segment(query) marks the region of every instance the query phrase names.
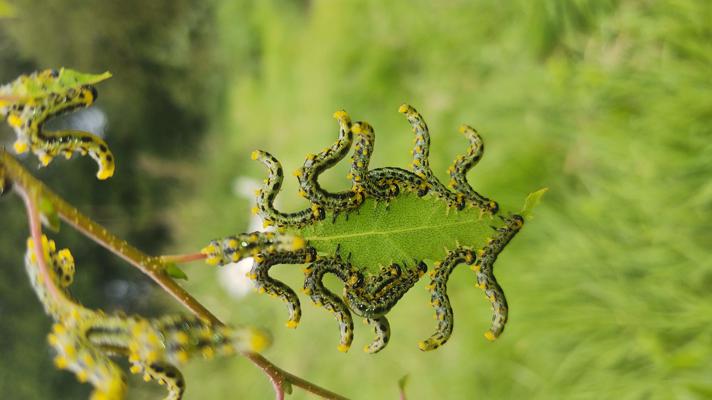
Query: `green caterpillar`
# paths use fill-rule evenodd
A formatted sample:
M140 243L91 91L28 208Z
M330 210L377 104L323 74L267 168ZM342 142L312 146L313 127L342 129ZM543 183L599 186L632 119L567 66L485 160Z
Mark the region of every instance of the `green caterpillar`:
M44 123L53 117L70 112L75 109L88 107L96 101L97 91L93 85L109 78L111 74L107 72L98 75L84 74L63 68L59 70L50 69L21 76L14 81L0 87L0 114L14 130L17 136L14 146L15 151L20 154L29 150L38 157L42 166L47 166L58 154L70 159L75 151L83 155L88 154L96 161L99 167L96 177L102 181L114 175L115 165L114 157L105 141L93 134L74 130L50 131L43 129Z

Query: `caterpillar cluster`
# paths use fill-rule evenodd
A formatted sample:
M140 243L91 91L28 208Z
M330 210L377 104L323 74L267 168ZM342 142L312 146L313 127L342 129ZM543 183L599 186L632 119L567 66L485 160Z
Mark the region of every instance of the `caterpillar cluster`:
M111 76L107 73L99 75L81 74L71 70L63 68L59 70L50 69L20 76L14 81L0 87L0 115L15 131L17 138L14 144L15 151L19 154L30 151L38 157L41 165L46 166L56 157L61 155L69 159L76 152L90 156L97 162L99 169L96 175L98 179L103 180L113 176L115 165L114 157L105 141L93 134L75 130L51 131L44 129L45 122L54 117L65 114L77 109L91 106L97 100L97 91L93 85Z
M414 195L426 201L442 201L453 214L472 207L478 209L481 217L499 216L499 207L496 202L476 192L467 180L466 175L482 158L484 151L483 138L472 128L464 124L459 130L470 141L466 154L457 156L448 170L450 181L447 187L434 176L429 164L430 134L424 119L412 106L402 105L399 110L411 124L415 137L410 171L396 167L368 169L375 144L375 134L372 125L362 121L353 122L345 111L333 113L340 127L337 141L317 154L308 154L302 167L293 172L300 185L299 194L310 202L309 207L295 212L285 213L275 209L274 202L284 179L283 169L279 161L267 151L252 152L252 159L262 162L269 171L263 187L256 192L257 204L253 211L262 217L265 227L276 226L277 232L253 232L213 241L201 250L211 265L221 265L254 256L255 264L250 274L260 291L281 298L287 305L289 312L288 327L296 327L301 315L299 299L292 289L268 274L274 264L307 264L305 270L304 291L316 305L322 306L334 316L339 326L340 338L338 349L345 352L350 348L353 338L352 312L363 317L374 329L376 337L364 350L374 353L384 348L389 340L390 326L385 316L428 270L427 264L419 259L379 267L377 273L365 272L366 267L352 264L349 257L342 257L339 251L327 251L299 236L304 228L325 223L328 216L334 224L338 215L370 212L363 204L368 199L388 204L402 195ZM499 254L520 229L524 220L519 214L502 217L504 224L498 227L482 248L457 243L456 247L447 251L444 259L436 263L430 274L432 281L428 286L438 325L435 334L419 344L420 350L432 350L446 342L452 333L454 316L447 296L447 282L452 271L457 265L466 264L476 268L477 283L492 304L493 318L491 326L485 336L492 340L501 334L507 319L507 302L493 272L493 264ZM347 177L352 186L347 190L331 193L318 183L319 176L345 158L353 148L351 167ZM333 274L345 284L342 296L333 293L322 284L325 274ZM346 217L338 223L349 224Z
M178 367L196 355L206 358L231 355L238 351L261 351L268 343L268 337L260 331L250 328L237 328L210 323L193 316L173 315L150 319L135 315L115 314L111 315L84 307L71 297L69 290L75 271L74 259L68 249L58 250L54 241L43 235L40 252L48 267L49 282L45 279L38 262L36 245L32 239L28 239L25 266L34 290L47 312L55 321L47 340L56 353L55 367L73 372L80 382L87 382L93 385L92 400L117 400L125 398L127 385L124 373L109 357L117 355L128 357L131 373L141 373L146 381L155 380L166 387L169 399L180 400L185 390L185 381Z

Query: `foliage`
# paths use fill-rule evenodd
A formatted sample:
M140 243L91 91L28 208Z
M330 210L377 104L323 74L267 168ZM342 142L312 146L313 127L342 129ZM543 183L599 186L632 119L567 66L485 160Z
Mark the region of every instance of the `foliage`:
M149 228L169 219L176 250L221 235L245 230L251 203L233 195L235 175L261 177L263 171L246 158L253 148L270 148L290 171L315 144L328 145L334 133L325 118L338 104L358 117L368 116L379 132L379 149L395 149L374 154L374 165L407 165L409 135L403 133L402 123L387 106L407 100L429 112L437 141L431 154L435 171L444 171L462 140L445 132L461 121L471 121L488 140L488 156L472 175L478 187L510 208L520 205L520 195L545 185L551 188L528 232L513 242L499 263L498 278L508 288L513 311L507 331L495 345L469 337L485 329L481 311L460 311L454 340L437 353L423 354L412 346L432 324L425 292L409 294L393 314L391 323L406 326L423 320L423 329L400 330L387 350L375 356L321 350L333 338L328 315L310 312L296 332L282 329L282 305L257 296L231 299L213 282L213 270L190 270L189 288L229 321L263 324L276 335L272 351L284 365L354 396L380 398L397 396L396 378L410 373L408 392L427 398L478 396L496 398L706 398L710 396L711 294L712 259L709 252L712 199L710 172L710 8L706 1L686 0L675 2L535 0L514 2L452 1L447 3L350 1L234 1L213 3L217 11L194 17L129 3L122 8L37 6L13 20L13 29L24 23L23 31L0 37L2 49L4 81L36 67L27 61L98 71L110 66L117 77L103 100L113 104L111 131L122 154L180 144L195 136L202 144L198 154L162 166L189 182L165 214L166 194L177 191L172 183L157 191L147 181L137 182L134 158L125 158L110 191L88 192L82 179L68 179L76 167L85 176L86 166L63 165L46 173L47 182L62 181L68 195L109 206L92 211L109 224L154 249L166 230ZM47 368L48 356L38 350L42 334L26 335L43 321L20 272L7 267L2 285L3 324L23 337L0 335L5 361L0 377L2 397L47 398L56 393L75 399L78 386ZM271 394L259 373L241 362L190 365L186 379L210 382L192 397L217 398L227 395L263 399ZM198 100L192 106L212 108L210 135L186 120L145 119L145 115L184 115L158 85ZM455 310L463 310L479 301L465 274L454 273L450 291ZM149 56L160 45L179 50L199 47L208 53L169 50L170 55L197 54L172 70ZM211 27L216 35L196 46L174 46L186 26ZM23 236L0 235L3 265L17 265L14 249L23 248ZM3 200L3 215L21 215L2 223L7 232L25 232L19 205ZM185 80L185 69L205 67L216 58L231 68ZM205 79L226 89L225 95L196 95L185 87L200 88ZM288 183L278 201L296 210L295 183ZM279 270L274 274L292 285L299 285L301 271ZM346 170L336 170L323 184L337 189ZM105 280L76 282L83 293ZM215 378L218 373L240 378L241 386ZM129 209L134 226L123 226L121 209ZM48 390L37 382L54 382L63 390ZM172 33L153 36L149 26ZM139 398L155 398L159 391L135 395ZM135 25L123 36L123 21Z
M493 231L490 225L501 226L503 222L485 217L481 217L479 209L471 208L459 213L448 209L445 203L437 202L425 202L413 194L399 198L387 204L367 200L362 206L363 210L348 217L348 224L343 217L339 217L337 224L327 221L308 228L304 231L304 238L322 252L335 253L337 244L342 254L350 255L353 263L376 272L380 266L412 259L436 261L444 258L448 249L456 248L458 242L476 248L483 247L488 237L492 235Z
M303 237L320 251L334 253L338 245L342 254L350 254L354 264L377 270L378 266L409 259L436 261L445 258L446 249L456 247L457 243L465 243L476 248L483 247L486 241L493 233L493 228L501 227L502 221L482 216L479 209L469 208L459 212L449 209L445 203L435 202L424 202L413 195L407 195L385 204L372 200L366 200L362 211L345 217L336 217L341 220L347 219L348 223L333 224L325 221L302 230ZM546 188L528 195L522 214L529 215L540 199Z

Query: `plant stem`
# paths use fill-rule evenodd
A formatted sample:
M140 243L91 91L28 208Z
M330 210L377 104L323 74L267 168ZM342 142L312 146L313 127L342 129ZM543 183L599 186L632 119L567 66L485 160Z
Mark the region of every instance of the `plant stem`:
M42 281L46 283L49 293L55 303L67 302L67 298L63 294L57 287L53 279L51 278L44 253L44 245L42 239L42 230L40 216L36 204L36 197L20 188L17 188L18 193L24 202L27 212L32 241L34 242L33 247L34 254L37 261L38 268Z
M190 253L192 254L170 255L166 255L160 256L160 261L165 264L172 262L178 264L191 262L195 261L204 260L207 256L201 253Z

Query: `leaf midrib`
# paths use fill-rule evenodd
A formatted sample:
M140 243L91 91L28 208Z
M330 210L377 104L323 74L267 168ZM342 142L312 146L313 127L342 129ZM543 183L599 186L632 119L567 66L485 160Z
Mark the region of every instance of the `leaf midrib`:
M305 236L305 239L312 241L325 241L350 238L370 236L392 236L406 232L429 231L434 229L443 228L449 228L476 223L476 221L469 220L471 221L454 222L443 224L427 224L414 227L388 230L374 230L363 232L325 236L320 235L316 236Z

